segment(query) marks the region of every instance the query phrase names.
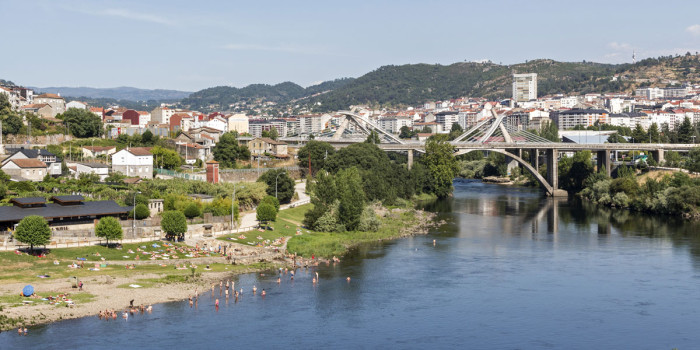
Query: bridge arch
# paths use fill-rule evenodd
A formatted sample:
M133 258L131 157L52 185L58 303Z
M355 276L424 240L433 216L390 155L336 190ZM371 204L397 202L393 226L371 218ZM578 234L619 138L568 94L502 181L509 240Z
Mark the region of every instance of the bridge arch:
M538 182L545 190L549 196L554 196L555 190L541 174L531 165L523 159L516 155L506 151L505 149L488 149L488 151L496 152L502 154L515 160L524 167L528 170L528 172L534 176ZM460 149L453 155L456 156L468 153L474 151L484 151L484 149L477 148L471 149L466 148L464 149Z

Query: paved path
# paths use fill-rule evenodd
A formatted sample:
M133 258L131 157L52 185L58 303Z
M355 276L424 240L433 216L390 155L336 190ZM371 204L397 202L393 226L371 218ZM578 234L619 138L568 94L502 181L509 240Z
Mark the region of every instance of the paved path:
M309 195L305 193L305 181L295 184L295 191L298 195L299 199L296 201L289 204L281 205L279 210L282 210L299 205L309 203L310 199ZM241 219L240 228L258 227L258 222L256 218L256 212L255 211L245 214Z

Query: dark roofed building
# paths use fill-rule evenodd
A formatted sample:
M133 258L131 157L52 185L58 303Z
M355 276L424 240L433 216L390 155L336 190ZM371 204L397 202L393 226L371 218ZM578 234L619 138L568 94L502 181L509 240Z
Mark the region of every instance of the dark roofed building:
M86 202L82 196L74 195L69 195L65 196L52 196L53 203L47 203L43 197L34 197L14 198L9 201L15 205L0 207L0 230L5 230L13 227L21 221L25 216L36 215L44 217L51 226L61 225L82 224L94 224L94 221L102 217L109 216L119 217L125 220L131 207L122 207L112 200L98 201L90 201Z

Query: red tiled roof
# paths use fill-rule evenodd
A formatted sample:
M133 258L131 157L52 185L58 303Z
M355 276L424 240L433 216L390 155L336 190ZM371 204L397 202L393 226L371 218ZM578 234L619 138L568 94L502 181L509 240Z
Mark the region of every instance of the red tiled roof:
M47 166L44 162L38 159L34 159L32 158L30 159L12 159L11 161L21 168L46 168Z
M136 156L146 156L151 155L153 154L149 151L153 148L149 147L133 147L126 150Z
M62 97L57 94L48 93L46 94L42 94L35 97L38 98L48 98L59 99L63 99Z

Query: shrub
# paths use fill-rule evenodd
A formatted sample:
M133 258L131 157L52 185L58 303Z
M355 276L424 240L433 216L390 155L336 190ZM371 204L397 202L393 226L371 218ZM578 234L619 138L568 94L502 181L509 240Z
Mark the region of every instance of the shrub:
M380 228L381 222L377 216L372 208L368 206L364 210L360 218L360 222L358 226L358 231L371 232L375 232Z

